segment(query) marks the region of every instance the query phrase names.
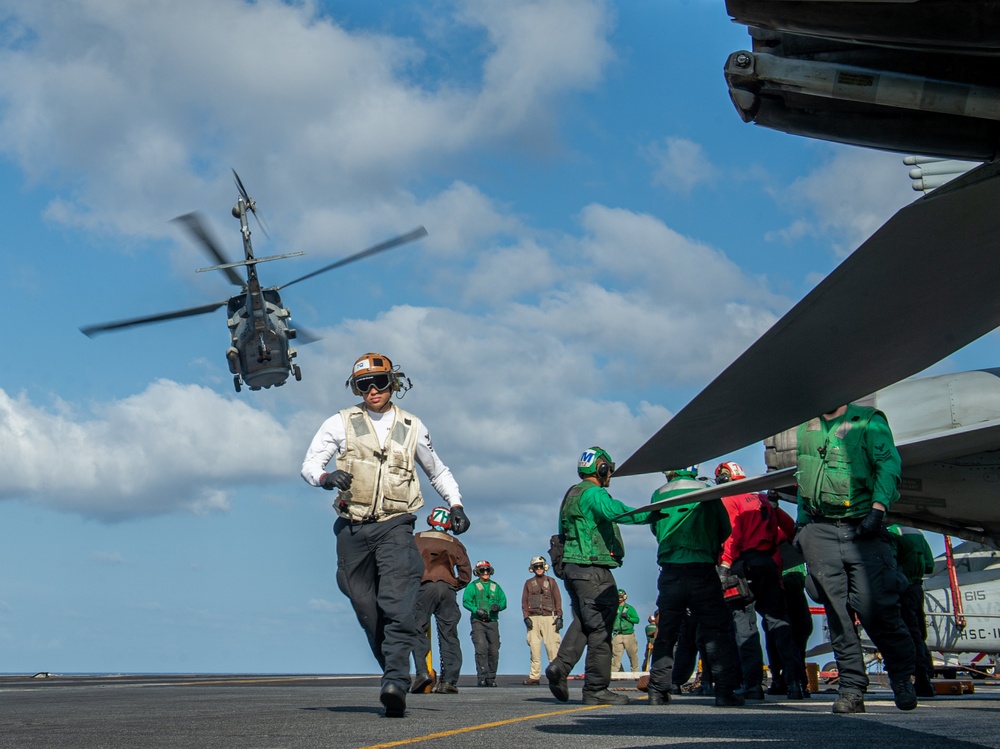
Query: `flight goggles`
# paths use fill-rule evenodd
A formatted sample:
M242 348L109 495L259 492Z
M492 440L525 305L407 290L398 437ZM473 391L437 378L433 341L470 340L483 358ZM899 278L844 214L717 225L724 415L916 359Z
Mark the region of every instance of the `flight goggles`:
M379 392L387 390L391 385L392 379L388 373L378 373L360 376L354 379L354 385L361 394L367 393L373 387Z

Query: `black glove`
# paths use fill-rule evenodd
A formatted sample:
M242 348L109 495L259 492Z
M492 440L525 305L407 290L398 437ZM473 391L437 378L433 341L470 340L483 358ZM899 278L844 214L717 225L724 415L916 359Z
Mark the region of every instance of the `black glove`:
M475 613L475 617L481 621L485 622L489 621L489 616L488 612L484 609L477 609Z
M562 629L564 624L562 616L557 615L555 619L555 628L558 633Z
M320 480L321 485L324 489L329 490L336 488L345 491L349 490L353 479L353 475L342 470L338 469L330 473L324 473Z
M717 565L717 573L719 577L722 589L726 590L735 586L736 582L735 580L736 576L734 572L729 568L722 565Z
M882 529L882 522L885 514L884 510L873 508L857 527L855 534L856 538L866 539L873 538L879 535Z
M452 505L450 509L451 513L450 523L452 532L456 535L460 535L468 530L470 526L470 522L461 505Z
M533 626L533 624L530 617L525 617L524 619L524 623L526 627L527 631L528 631L532 630Z
M494 615L498 614L499 610L500 610L498 604L492 604L490 607L490 611L492 615Z

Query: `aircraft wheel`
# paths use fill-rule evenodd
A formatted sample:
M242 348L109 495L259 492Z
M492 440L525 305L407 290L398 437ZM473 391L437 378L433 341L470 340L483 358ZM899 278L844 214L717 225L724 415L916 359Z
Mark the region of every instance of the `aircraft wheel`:
M233 379L234 385L236 392L241 392L241 383L239 375L235 375Z
M824 679L825 683L833 683L839 679L839 674L837 665L835 661L829 662L822 667L821 671L827 673L837 674Z
M301 381L301 370L298 364L293 366L293 371L294 377L296 381Z

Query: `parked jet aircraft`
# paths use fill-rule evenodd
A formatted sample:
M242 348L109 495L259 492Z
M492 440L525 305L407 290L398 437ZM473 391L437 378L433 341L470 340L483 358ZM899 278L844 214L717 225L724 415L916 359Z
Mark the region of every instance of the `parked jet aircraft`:
M795 134L874 148L980 161L997 159L1000 135L1000 4L995 0L827 0L820 2L777 0L726 0L727 10L736 22L748 26L752 48L731 53L725 65L725 74L733 103L744 121Z
M854 401L863 405L872 405L885 412L894 433L903 464L900 499L892 505L888 520L1000 547L1000 368L905 380ZM766 465L774 472L740 481L740 491L782 490L794 499L795 426L764 440ZM723 485L686 494L672 504L718 498L733 490ZM639 509L665 505L659 502Z
M968 543L955 547L953 555L958 584L958 606L954 603L945 556L937 557L935 572L924 580L925 608L928 624L927 646L935 655L960 653L971 654L969 658L957 660L962 663L978 661L983 669L990 667L1000 653L1000 552ZM945 663L956 662L955 658L943 658ZM987 657L977 661L980 654Z
M979 544L967 542L954 547L953 568L956 574L953 586L945 554L937 557L935 571L923 581L928 645L937 673L951 677L961 668L976 676L984 676L995 672L1000 653L1000 552L988 549ZM824 624L823 632L824 642L811 647L806 656L813 660L832 652L828 630ZM861 631L862 643L871 664L878 663L876 646ZM832 661L822 668L823 672L835 671L837 665Z
M1000 325L1000 295L996 295L994 278L1000 277L1000 162L983 165L905 206L619 467L617 476L654 472L693 464L737 450L847 402L870 397L884 405L904 456L905 501L897 506L904 523L991 544L1000 543L1000 417L989 391L981 402L975 394L980 386L991 390L996 372L887 387L923 370ZM758 488L791 483L788 472L749 480ZM947 404L951 389L961 389L963 405ZM923 389L933 390L937 411L929 410L930 397Z

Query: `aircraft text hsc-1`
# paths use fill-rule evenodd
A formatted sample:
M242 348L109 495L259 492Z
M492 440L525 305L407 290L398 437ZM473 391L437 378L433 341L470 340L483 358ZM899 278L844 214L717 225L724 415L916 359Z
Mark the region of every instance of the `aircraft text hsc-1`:
M289 342L299 337L299 332L290 325L290 310L283 305L279 292L288 286L424 237L428 232L421 226L407 233L375 245L278 286L262 287L258 278L257 265L264 262L303 255L303 251L258 258L254 257L248 220L248 212L257 217L256 203L248 195L235 169L234 176L239 195L231 214L239 220L244 252L243 261L229 262L197 213L191 213L175 218L217 264L197 271L223 271L231 282L242 290L228 299L190 308L82 327L81 331L89 337L105 332L213 312L226 306L230 343L225 354L237 393L245 383L252 390L283 385L290 375L301 380L301 369L293 361L297 353ZM246 281L234 269L241 266L246 268ZM303 343L313 338L302 335Z
M988 549L977 543L965 542L953 548L948 540L945 553L936 557L934 572L923 579L926 641L937 675L954 678L961 669L976 678L996 675L997 662L1000 658L1000 552ZM828 627L823 623L823 642L808 649L807 657L812 659L832 652ZM859 633L869 666L880 666L876 647L861 627ZM836 670L836 662L830 662L820 670L828 673ZM819 615L823 609L817 608L812 612Z
M969 665L973 673L994 670L1000 649L1000 552L967 542L956 546L952 552L949 544L945 554L936 558L935 572L926 578L923 583L927 626L927 647L935 654L942 654L943 665ZM968 654L968 658L954 658L953 654Z

